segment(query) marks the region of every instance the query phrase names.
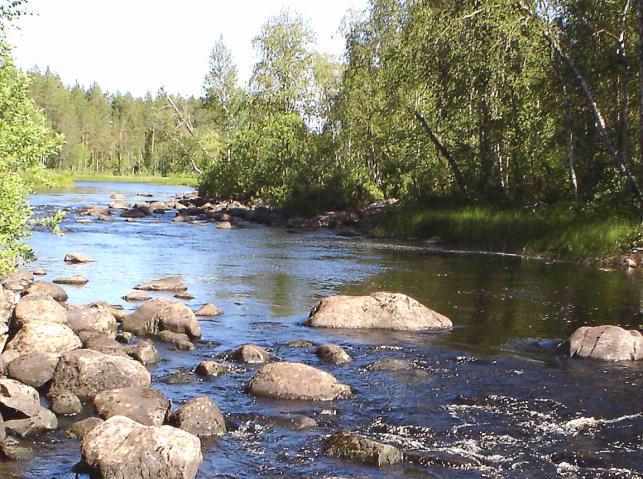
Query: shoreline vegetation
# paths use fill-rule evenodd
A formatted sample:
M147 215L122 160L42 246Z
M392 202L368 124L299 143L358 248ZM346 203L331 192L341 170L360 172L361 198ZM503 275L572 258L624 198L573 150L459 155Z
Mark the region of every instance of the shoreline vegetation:
M79 181L111 182L118 183L143 183L178 186L195 186L198 180L197 175L183 174L173 174L164 176L160 175L140 174L131 174L117 175L108 173L74 172L59 170L45 169L42 173L42 180L35 184L35 191L43 191L60 188L69 188L74 186L74 182Z

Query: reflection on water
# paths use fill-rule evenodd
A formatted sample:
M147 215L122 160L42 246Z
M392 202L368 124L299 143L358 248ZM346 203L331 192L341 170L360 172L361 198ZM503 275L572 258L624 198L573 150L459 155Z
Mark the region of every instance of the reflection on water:
M314 416L321 427L300 433L258 421L243 422L222 439L203 441L204 461L198 477L435 477L458 478L495 477L633 477L643 472L642 365L570 360L557 352L557 345L577 327L586 324L611 324L641 328L641 277L620 272L607 272L566 264L551 264L508 257L442 254L407 246L342 238L330 232L298 233L252 225L230 231L171 222L172 213L130 222L76 224L72 212L64 224L66 235L61 239L38 231L31 240L39 258L37 264L50 271L47 279L81 273L91 280L83 288L67 288L72 303L85 303L99 299L122 304L120 298L139 282L164 275L182 274L196 300L186 302L194 308L211 301L223 309L224 315L202 323L204 341L191 353L171 351L160 345L164 361L151 369L156 385L177 403L200 394L210 394L227 414L253 413L268 416L294 412ZM279 359L302 361L328 370L357 391L355 398L330 405L256 400L242 392L255 367L243 367L226 377L183 385L167 385L157 381L173 370L194 367L198 362L249 341L269 348ZM300 326L317 298L334 293L363 294L379 290L402 291L452 318L456 328L447 334L321 331ZM319 456L321 438L341 426L418 453L413 462L380 470ZM43 437L37 457L25 463L0 466L0 477L74 478L73 466L79 459L79 445L58 433ZM127 195L127 201L137 201L136 192L148 191L160 199L186 189L151 185L81 183L76 190L32 197L40 209L108 203L113 192ZM341 343L356 360L342 367L320 364L311 350L286 348L282 345L293 339ZM366 366L385 357L412 360L420 370L371 373ZM61 258L73 250L93 256L98 262L80 266L66 265ZM72 419L62 419L62 428Z

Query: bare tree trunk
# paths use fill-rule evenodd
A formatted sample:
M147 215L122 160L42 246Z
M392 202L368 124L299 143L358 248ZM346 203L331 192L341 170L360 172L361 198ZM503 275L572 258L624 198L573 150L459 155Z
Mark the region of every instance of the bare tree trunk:
M574 143L575 139L572 124L567 87L561 75L561 81L563 93L563 105L565 120L565 124L568 134L567 142L568 140L568 169L576 206L577 208L580 207L578 182L575 167L575 152Z
M597 104L592 91L589 87L584 77L573 60L566 54L552 34L545 28L541 28L542 33L548 41L556 53L565 63L569 67L578 83L588 105L594 119L597 130L607 150L611 157L615 167L629 188L639 209L643 210L643 195L636 179L629 167L622 159L610 133L607 128L604 116ZM542 19L533 11L521 2L517 3L521 10L540 23L542 23Z
M438 151L445 159L453 173L458 187L465 198L467 197L467 190L465 181L458 164L449 152L434 134L423 116L416 110L414 112L416 118L420 123L427 135Z

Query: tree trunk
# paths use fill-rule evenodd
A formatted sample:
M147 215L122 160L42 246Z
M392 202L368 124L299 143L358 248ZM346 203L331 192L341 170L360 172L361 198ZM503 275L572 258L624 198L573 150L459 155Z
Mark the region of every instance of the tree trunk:
M459 166L449 152L434 134L423 116L416 110L414 112L416 118L420 123L427 135L438 151L444 158L452 171L459 189L465 198L467 198L467 190L465 181Z
M638 35L639 35L638 42L639 70L639 127L638 131L639 153L639 165L643 165L643 0L638 0L637 11Z

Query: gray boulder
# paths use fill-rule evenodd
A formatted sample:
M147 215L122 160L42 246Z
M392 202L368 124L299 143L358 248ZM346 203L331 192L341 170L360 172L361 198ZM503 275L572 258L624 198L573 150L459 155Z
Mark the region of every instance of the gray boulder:
M86 284L90 281L87 278L81 275L73 275L73 276L61 278L54 279L52 282L56 284L71 285L75 285L77 286Z
M117 322L110 308L101 304L95 304L90 306L72 307L66 314L68 324L77 335L83 332L93 332L113 338L116 336Z
M191 338L199 338L201 335L201 330L198 322L193 312L183 303L174 301L170 301L163 298L157 298L147 302L142 305L134 312L123 319L122 324L122 329L133 333L139 336L157 336L160 332L165 330L177 333L187 334Z
M160 355L157 349L151 341L143 340L134 345L128 346L124 349L127 354L144 365L148 365L156 363L160 361Z
M255 345L248 344L241 346L233 352L231 356L234 360L242 362L248 364L261 364L267 362L270 358L270 354L264 349L260 347Z
M41 298L37 298L25 300L21 300L15 307L13 314L13 318L12 327L16 329L22 328L24 324L34 321L42 321L63 324L67 324L66 310L62 305L49 296L42 296Z
M150 281L137 285L134 289L138 290L149 291L182 291L187 290L187 287L183 281L181 276L171 276Z
M256 374L247 387L249 391L253 396L281 399L330 401L349 396L351 391L349 386L338 382L335 377L328 373L307 365L299 363L279 362L264 365Z
M394 464L400 462L403 458L401 451L395 447L377 442L372 440L344 430L341 430L328 437L323 441L323 453L328 456L357 461L379 467Z
M114 416L94 428L84 436L81 448L83 460L93 471L95 476L105 479L194 479L202 460L200 439L185 431L169 426L154 427L141 425L124 416Z
M398 293L377 292L369 296L334 296L323 299L312 309L306 324L313 327L328 328L361 329L381 329L403 331L408 330L420 331L427 330L446 330L452 327L451 321L446 317L426 307L408 296Z
M204 437L224 434L226 431L225 421L216 403L210 398L206 396L200 396L192 399L180 407L171 417L171 424L192 434L199 437Z
M81 253L69 253L65 255L64 260L66 262L76 264L95 262L95 260L86 255L85 255Z
M101 417L105 419L115 416L124 416L136 421L141 424L149 426L161 426L164 422L170 411L171 407L171 403L159 390L148 387L128 387L106 390L102 391L95 396L93 400L94 407Z
M626 330L617 326L605 325L607 326L587 327L582 327L576 330L570 338L570 355L579 357L614 361L639 360L643 359L643 336L639 331L633 330Z
M59 355L54 353L31 352L20 356L9 363L6 368L9 377L34 388L40 388L51 380L54 371L59 359Z
M325 344L320 346L316 349L315 353L322 361L331 363L336 364L344 364L349 363L353 361L351 357L344 349L337 345L333 344Z
M55 300L59 302L64 302L68 300L68 296L65 290L59 286L49 282L42 281L38 281L30 284L25 290L25 294L29 294L40 293L51 297Z
M13 352L18 356L33 352L50 353L54 353L58 355L82 347L81 341L78 337L69 327L59 323L43 322L38 321L25 324L9 342L5 348L5 352Z
M150 385L151 379L150 373L138 362L127 357L114 356L87 349L80 349L62 354L53 376L51 390L53 394L58 391L69 391L75 394L82 400L90 399L103 390L137 386L146 387Z

